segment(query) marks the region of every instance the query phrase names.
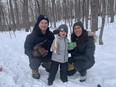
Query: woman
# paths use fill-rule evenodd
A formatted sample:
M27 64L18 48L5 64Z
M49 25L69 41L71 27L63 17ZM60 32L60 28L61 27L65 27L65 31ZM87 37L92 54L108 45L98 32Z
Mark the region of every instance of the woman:
M93 35L91 35L89 36L87 31L84 29L83 24L79 21L80 22L76 22L73 26L73 33L71 35L71 41L76 43L75 47L73 47L75 48L69 51L71 54L71 59L70 57L69 62L73 60L75 69L80 73L81 77L80 81L82 82L86 80L86 74L87 70L93 66L95 62L94 55L95 47Z
M51 60L51 58L50 60L51 56L52 52L51 54L50 49L52 43L54 39L54 34L50 31L49 30L49 26L48 28L49 22L49 21L47 17L43 15L40 15L38 18L37 22L34 27L32 33L27 36L26 39L24 46L25 50L25 54L29 57L29 64L32 71L32 77L36 79L39 79L40 77L40 75L38 69L42 62L45 62Z

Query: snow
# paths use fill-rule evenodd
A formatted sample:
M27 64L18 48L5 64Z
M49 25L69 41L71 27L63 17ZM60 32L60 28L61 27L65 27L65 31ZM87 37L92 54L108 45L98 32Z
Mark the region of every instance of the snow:
M0 87L49 87L47 84L48 73L47 73L43 67L40 67L40 71L41 77L39 80L33 79L31 76L31 70L29 67L29 63L28 58L24 53L24 43L26 36L31 32L17 31L16 32L16 38L12 32L11 33L12 38L10 38L9 32L1 32L0 35L0 67L4 68L2 69L4 70L0 72ZM67 83L63 83L60 79L59 76L59 72L57 73L56 78L53 85L50 87L97 87L97 83L98 84L102 85L102 87L115 87L116 85L116 45L116 28L116 24L114 23L112 24L107 24L105 25L103 37L104 45L98 45L98 41L96 44L96 48L95 55L96 62L94 66L90 69L88 70L87 75L87 80L84 82L83 83L79 82L79 78L80 78L78 71L75 75L68 77L68 79L69 81Z

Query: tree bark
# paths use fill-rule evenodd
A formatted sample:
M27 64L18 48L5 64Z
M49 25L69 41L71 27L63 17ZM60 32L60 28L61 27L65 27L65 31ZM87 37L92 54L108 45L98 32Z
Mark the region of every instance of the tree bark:
M111 18L110 23L114 22L114 0L111 0L109 1L110 5L110 16Z
M91 0L91 21L92 25L91 26L91 30L92 32L96 32L98 29L98 1L100 0Z
M103 40L102 40L104 28L105 22L105 9L106 11L105 6L105 0L102 0L102 23L100 32L99 39L99 45L103 45Z
M11 1L13 0L9 0L10 9L11 13L12 21L13 28L12 26L13 31L16 31L16 26L14 14L13 9L12 2Z

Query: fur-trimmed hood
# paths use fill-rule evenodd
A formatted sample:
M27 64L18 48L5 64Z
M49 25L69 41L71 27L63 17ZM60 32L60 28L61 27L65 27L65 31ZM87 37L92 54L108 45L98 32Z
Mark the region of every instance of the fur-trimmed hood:
M94 42L95 43L96 43L98 38L96 34L94 32L88 31L86 32L88 32L88 36L93 36Z

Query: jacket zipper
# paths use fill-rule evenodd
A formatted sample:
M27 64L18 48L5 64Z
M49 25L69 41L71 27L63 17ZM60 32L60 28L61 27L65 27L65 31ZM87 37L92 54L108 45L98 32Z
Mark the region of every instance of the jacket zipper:
M65 63L65 59L66 49L66 39L64 38L65 47L64 52L64 61Z

